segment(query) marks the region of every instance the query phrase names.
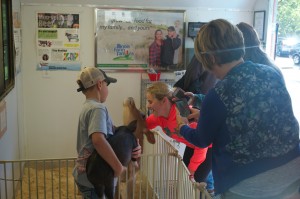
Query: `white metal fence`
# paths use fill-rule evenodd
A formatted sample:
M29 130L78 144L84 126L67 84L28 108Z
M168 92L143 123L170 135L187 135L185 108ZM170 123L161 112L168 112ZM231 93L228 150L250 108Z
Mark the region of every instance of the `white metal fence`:
M205 188L205 183L196 183L189 180L189 173L180 156L177 149L157 131L153 131L156 139L156 144L152 145L145 141L143 154L140 161L140 167L136 172L135 182L132 186L128 186L127 180L129 179L128 173L125 182L119 181L119 185L117 198L127 199L199 199L202 193L201 199L211 199ZM28 160L6 161L0 161L0 199L80 199L82 198L73 180L72 171L75 164L75 158L66 158L62 159L50 159Z

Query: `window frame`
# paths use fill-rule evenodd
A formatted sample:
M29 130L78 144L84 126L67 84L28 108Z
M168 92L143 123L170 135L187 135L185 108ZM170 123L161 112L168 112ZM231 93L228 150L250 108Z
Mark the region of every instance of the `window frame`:
M15 82L15 66L14 61L15 53L13 35L13 31L12 8L12 0L0 0L1 9L0 10L0 18L1 16L0 25L0 37L2 38L0 42L0 61L1 59L0 66L0 101L2 101L5 96L14 88Z

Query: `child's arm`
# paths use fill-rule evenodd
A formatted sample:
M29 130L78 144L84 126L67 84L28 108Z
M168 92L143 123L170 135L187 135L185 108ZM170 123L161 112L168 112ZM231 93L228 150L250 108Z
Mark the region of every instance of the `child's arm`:
M183 94L190 98L188 102L190 106L191 104L194 107L198 107L196 108L200 109L203 101L205 97L205 95L201 94L195 94L191 92L186 92Z
M203 101L205 97L205 95L201 94L194 94L194 101L193 106L194 106L200 109Z
M114 171L114 173L115 177L116 177L120 176L125 169L126 169L121 163L118 159L116 155L110 145L107 141L104 134L100 132L96 132L91 135L92 137L92 142L99 155L111 166Z

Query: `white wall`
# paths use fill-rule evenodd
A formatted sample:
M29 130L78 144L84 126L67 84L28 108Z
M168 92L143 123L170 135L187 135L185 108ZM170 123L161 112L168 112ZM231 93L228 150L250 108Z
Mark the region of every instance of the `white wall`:
M48 6L22 6L22 28L23 40L22 46L23 46L22 70L23 76L23 94L24 98L23 102L24 112L24 130L27 138L26 142L27 152L26 157L35 158L49 157L47 158L74 156L77 121L77 117L84 98L81 94L76 92L77 87L75 82L77 75L77 71L36 71L36 26L35 22L36 18L36 12L49 12L53 11L62 12L76 12L80 13L82 18L92 19L92 14L89 8L78 8L58 7L52 8ZM81 28L85 32L82 34L81 53L82 62L85 65L93 65L93 58L91 57L93 46L93 40L89 39L93 37L93 31L89 28L91 24L87 23L82 23Z
M20 158L22 151L20 150L19 139L20 135L22 132L20 129L19 123L23 123L20 120L19 110L20 106L19 101L20 93L19 95L20 83L20 78L21 78L19 74L15 74L15 85L11 92L2 100L6 102L6 111L7 129L6 131L0 139L0 160L15 160ZM13 8L13 12L19 12L20 10L20 1L18 0L14 0L12 3ZM1 199L1 194L0 197Z
M249 8L250 9L244 10L235 9L217 8L208 8L210 9L204 8L189 8L187 11L187 22L191 21L202 22L208 22L211 20L219 18L224 18L230 21L231 23L236 24L240 22L245 22L251 24L253 24L253 10ZM186 38L186 44L185 42L186 48L194 48L194 43L192 39L190 38Z
M18 134L18 127L17 122L18 124L17 111L18 108L17 103L17 97L16 88L14 88L10 93L9 95L5 97L6 107L6 108L7 130L1 138L0 141L0 160L11 160L12 158L19 157ZM10 144L5 144L8 143Z
M94 53L93 24L94 15L93 6L87 6L83 5L79 6L73 5L59 5L59 2L51 1L58 4L51 4L29 3L32 1L23 1L22 10L22 32L23 36L22 79L23 106L22 112L24 120L23 127L23 145L25 149L27 158L55 158L75 156L77 120L84 98L82 94L76 92L77 85L75 83L78 71L36 71L36 26L35 21L37 12L77 12L80 14L81 56L82 66L94 65ZM114 121L119 126L122 122L122 102L125 97L130 96L134 97L138 105L140 103L141 91L141 73L125 73L117 72L108 74L118 79L118 83L109 85L109 96L106 104ZM186 9L187 21L208 21L218 18L225 18L234 23L242 21L252 23L253 17L253 6L243 10L223 8L218 4L218 8L186 7L187 1L182 3L180 9ZM186 38L186 47L192 48L193 44L192 39ZM126 1L132 4L137 1ZM119 6L116 2L115 7Z

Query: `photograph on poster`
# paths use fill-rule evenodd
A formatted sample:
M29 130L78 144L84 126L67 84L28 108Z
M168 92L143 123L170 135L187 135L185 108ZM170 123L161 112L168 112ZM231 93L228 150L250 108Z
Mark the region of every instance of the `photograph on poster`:
M79 14L61 13L38 13L38 27L41 28L79 28Z
M117 9L100 9L96 8L95 13L96 23L95 27L96 43L96 58L97 66L106 69L146 69L153 68L162 71L173 71L183 69L184 57L184 39L185 35L184 26L185 11L165 11L143 10Z

